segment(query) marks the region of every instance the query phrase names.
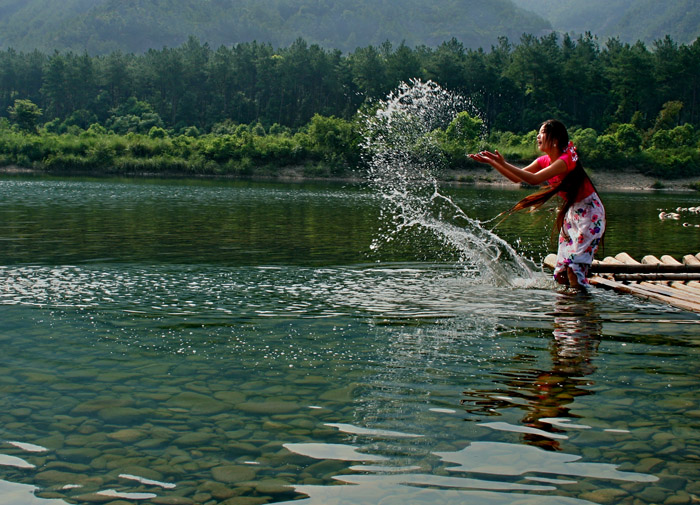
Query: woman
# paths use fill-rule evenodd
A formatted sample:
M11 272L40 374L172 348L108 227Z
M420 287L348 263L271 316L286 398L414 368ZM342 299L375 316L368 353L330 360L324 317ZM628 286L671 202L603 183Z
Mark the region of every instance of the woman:
M538 208L557 193L562 199L562 204L557 215L556 225L559 232L559 244L554 277L557 282L579 289L588 285L587 275L595 253L605 231L605 210L594 186L580 163L574 145L570 142L566 127L558 120L548 120L541 125L537 138L537 147L546 154L538 158L525 168L520 168L506 162L500 153L484 151L468 155L473 160L490 165L510 180L517 183L524 182L531 185L547 184L542 190L523 199L514 206L511 212L531 207Z

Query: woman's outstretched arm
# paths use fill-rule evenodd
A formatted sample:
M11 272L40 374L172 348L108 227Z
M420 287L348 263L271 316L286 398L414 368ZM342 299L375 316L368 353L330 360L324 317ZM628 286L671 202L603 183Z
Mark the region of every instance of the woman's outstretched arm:
M555 176L565 173L567 169L566 163L560 159L556 161L547 167L541 168L536 160L526 167L522 168L517 167L505 161L502 155L497 150L493 153L487 151L483 151L476 154L468 154L470 158L478 162L488 164L511 181L517 183L524 182L531 185L538 185Z

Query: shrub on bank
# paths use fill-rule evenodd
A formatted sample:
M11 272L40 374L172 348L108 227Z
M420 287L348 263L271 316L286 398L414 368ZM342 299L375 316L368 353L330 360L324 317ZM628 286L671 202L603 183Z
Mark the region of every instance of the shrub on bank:
M175 135L158 126L153 126L145 133L130 132L120 136L93 122L86 130L61 134L40 130L37 134L13 127L6 121L0 121L0 165L14 165L56 172L120 173L162 173L249 175L274 175L287 166L303 166L308 176L344 176L361 165L359 125L355 123L336 118L316 115L308 126L295 133L286 128L273 125L267 132L261 124L249 125L224 124L216 126L219 133ZM689 124L642 134L631 124L612 126L609 131L600 135L591 129L571 129L572 139L579 148L583 163L588 168L611 171L635 170L661 179L700 176L700 157L698 132ZM458 169L475 168L477 164L466 158L466 153L481 149L499 150L509 161L520 164L530 163L537 155L535 130L520 135L510 132L492 132L487 136L478 136L478 121L464 115L445 129L430 133L446 158L448 167Z

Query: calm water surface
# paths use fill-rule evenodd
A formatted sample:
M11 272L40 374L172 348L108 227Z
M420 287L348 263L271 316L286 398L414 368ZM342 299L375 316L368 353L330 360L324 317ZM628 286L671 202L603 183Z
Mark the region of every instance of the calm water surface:
M376 250L370 247L378 232L378 204L371 192L357 186L206 181L48 179L0 177L0 464L0 505L62 505L67 503L251 505L269 503L336 504L691 504L700 496L699 316L672 308L594 289L589 296L559 293L536 265L549 250L549 213L517 215L497 225L495 231L533 264L533 276L504 283L486 280L438 240L410 231ZM697 194L603 194L611 220L604 253L675 255L700 252L700 233L689 213L677 221L660 221L658 212L699 205ZM444 189L470 216L486 222L518 200L520 191L454 187Z

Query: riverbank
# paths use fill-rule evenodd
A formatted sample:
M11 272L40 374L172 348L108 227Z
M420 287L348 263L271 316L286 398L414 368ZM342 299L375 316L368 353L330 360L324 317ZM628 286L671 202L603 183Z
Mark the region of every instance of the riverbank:
M700 177L677 179L657 179L638 172L627 171L621 172L613 172L597 171L590 173L595 185L601 192L610 191L680 191L685 192L698 191L700 187ZM443 179L447 182L480 186L511 188L515 189L519 186L506 179L493 169L479 169L456 171L449 171L443 174ZM244 178L291 181L308 181L312 180L331 181L350 181L359 182L362 178L356 174L351 174L345 177L327 177L309 176L301 166L291 166L280 170L276 175L253 174ZM104 174L108 176L139 177L196 177L243 178L243 176L220 175L166 174ZM41 174L46 172L39 170L11 165L0 167L0 174ZM84 176L90 174L80 173L74 174L52 174L56 175L75 175Z
M700 186L700 177L696 177L680 179L660 179L651 177L638 172L628 171L621 172L589 171L591 178L596 186L601 192L610 191L656 191L660 190L669 191L697 191ZM478 169L467 171L455 171L447 174L447 179L459 183L468 183L483 186L509 187L516 188L518 184L513 183L502 176L495 170Z

